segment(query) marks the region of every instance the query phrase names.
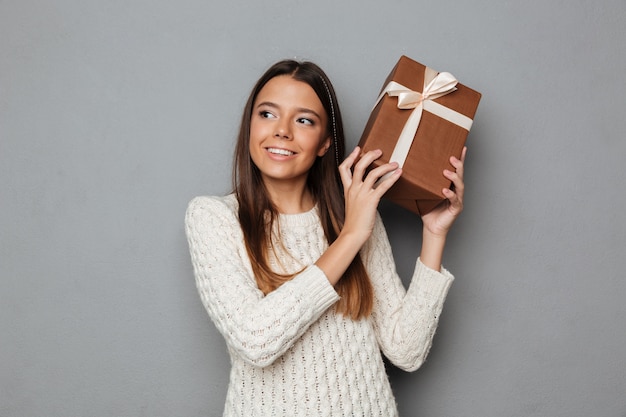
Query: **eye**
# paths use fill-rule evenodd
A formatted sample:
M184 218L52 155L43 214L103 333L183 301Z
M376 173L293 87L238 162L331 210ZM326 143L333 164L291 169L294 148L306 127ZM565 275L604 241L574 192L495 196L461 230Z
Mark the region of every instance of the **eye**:
M261 118L265 118L267 119L271 118L275 118L275 115L274 115L270 112L266 110L261 110L260 112L259 110L259 115Z
M302 118L298 118L297 121L299 123L307 125L311 125L311 126L315 124L313 120L308 118L300 117Z

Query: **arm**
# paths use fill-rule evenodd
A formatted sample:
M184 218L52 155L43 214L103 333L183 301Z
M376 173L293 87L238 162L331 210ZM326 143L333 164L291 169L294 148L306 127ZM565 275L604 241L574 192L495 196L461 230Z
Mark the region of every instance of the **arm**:
M374 227L378 204L383 195L402 175L397 163L389 163L374 169L366 175L366 169L373 161L381 156L382 152L378 150L369 151L355 164L361 150L357 146L339 167L341 177L344 189L345 206L345 220L344 225L338 237L315 263L325 274L332 285L336 284L345 272L356 255L370 237ZM354 172L351 171L354 164Z
M382 154L380 150L369 151L356 163L361 148L357 147L353 151L339 167L343 185L346 205L346 220L340 235L316 263L325 273L332 285L336 284L348 267L350 263L371 235L374 227L378 204L386 191L400 178L402 171L396 163L385 164L365 174L367 167ZM447 233L463 208L463 195L464 191L463 168L466 152L464 147L460 160L454 157L449 158L456 171L445 170L442 174L453 182L455 191L447 188L442 191L447 199L441 205L422 217L423 225L423 240L420 258L425 266L436 271L440 271ZM354 164L354 172L350 171Z
M235 211L217 198L199 197L190 202L185 216L185 225L197 287L203 304L218 329L225 339L228 346L248 362L257 366L267 366L286 351L324 311L338 300L338 296L320 269L312 265L265 297L257 287L243 243L243 238Z
M409 287L406 291L397 273L391 249L382 221L377 217L376 226L371 238L362 252L375 293L374 308L372 314L372 321L381 350L393 364L407 371L417 370L423 363L429 352L446 296L454 277L444 269L440 272L425 266L419 258Z
M460 160L451 156L450 161L456 171L445 170L442 174L452 181L455 191L445 188L443 192L447 199L438 207L423 217L423 236L422 247L408 291L405 290L396 272L395 263L384 227L377 215L368 245L363 248L364 258L375 291L375 302L372 317L378 341L385 355L397 366L408 371L419 368L428 355L447 293L454 277L442 268L441 264L447 235L452 225L462 210L464 190L463 171L466 149L464 148Z
M443 175L454 183L454 191L447 188L442 191L447 199L441 205L422 217L423 225L423 236L422 247L409 288L406 292L395 270L395 265L386 233L381 221L377 222L369 247L368 262L368 270L372 271L371 279L375 288L376 298L373 315L373 321L381 348L387 357L397 366L408 371L419 368L428 355L447 293L454 278L449 272L442 268L441 264L447 235L451 227L463 208L464 183L463 179L466 148L464 148L460 160L451 156L450 161L456 171L444 170Z
M448 188L442 190L444 195L447 199L432 211L422 217L423 225L423 236L422 249L420 258L425 265L434 270L440 270L447 235L452 225L463 209L464 185L464 164L467 151L467 147L463 148L460 160L454 157L450 157L450 162L456 171L444 170L443 175L453 183L454 187L454 191Z

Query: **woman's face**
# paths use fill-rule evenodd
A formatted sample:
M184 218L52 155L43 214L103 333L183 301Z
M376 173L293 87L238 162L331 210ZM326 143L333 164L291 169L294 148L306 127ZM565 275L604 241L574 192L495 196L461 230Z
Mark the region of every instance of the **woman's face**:
M320 100L312 87L287 75L273 77L259 92L253 105L250 127L250 154L254 163L259 169L266 185L304 185L309 171L318 156L323 156L331 144L331 140L327 133L327 115Z

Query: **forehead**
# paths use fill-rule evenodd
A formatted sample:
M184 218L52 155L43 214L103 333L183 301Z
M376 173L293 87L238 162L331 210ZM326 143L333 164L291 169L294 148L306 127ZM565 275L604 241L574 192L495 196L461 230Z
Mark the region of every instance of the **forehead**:
M306 108L313 110L321 114L325 112L321 101L311 86L304 82L296 80L289 75L281 75L273 78L266 83L259 92L255 101L255 106L264 102L269 102L279 106L287 108L291 107Z

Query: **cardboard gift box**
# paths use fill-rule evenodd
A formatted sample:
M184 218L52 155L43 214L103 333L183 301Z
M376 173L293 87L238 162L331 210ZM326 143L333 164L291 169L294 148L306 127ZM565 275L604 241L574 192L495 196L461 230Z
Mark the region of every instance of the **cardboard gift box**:
M379 166L391 161L398 162L403 170L402 176L385 195L389 200L419 215L428 213L445 199L441 189L450 187L450 181L443 176L443 169L455 170L449 162L450 156L460 157L482 94L461 84L450 74L445 72L439 73L403 55L386 80L359 142L363 153L375 149L381 149L383 153L380 159L374 162L373 167Z

